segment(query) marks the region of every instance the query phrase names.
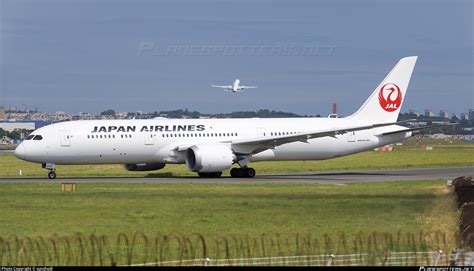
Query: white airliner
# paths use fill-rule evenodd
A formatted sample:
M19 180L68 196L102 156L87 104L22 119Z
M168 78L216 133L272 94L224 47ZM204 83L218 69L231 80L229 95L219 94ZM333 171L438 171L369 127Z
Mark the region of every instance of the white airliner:
M342 118L209 119L160 119L138 120L97 120L71 121L53 124L36 130L30 135L16 148L15 153L18 158L28 161L40 163L49 171L48 177L52 179L56 177L55 164L123 164L125 169L133 171L161 170L167 164L186 164L189 170L197 173L202 177L218 177L225 171L236 165L230 172L232 177L255 177L255 170L247 165L252 162L265 161L314 160L333 158L365 151L410 137L413 131L436 126L436 125L414 128L401 127L397 119L403 102L406 96L409 82L417 57L413 56L401 59L360 108L352 115ZM352 92L351 95L362 95Z
M241 80L237 79L231 84L233 85L211 85L212 87L221 88L225 89L225 91L239 92L246 90L246 89L257 88L257 86L248 86L240 85L240 81Z

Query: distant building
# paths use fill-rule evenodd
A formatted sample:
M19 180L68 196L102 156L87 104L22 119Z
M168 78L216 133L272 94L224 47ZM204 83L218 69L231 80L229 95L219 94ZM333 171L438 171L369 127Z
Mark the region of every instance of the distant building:
M448 119L446 118L449 118L449 116L448 112L447 112L443 110L441 110L439 114L440 117Z
M91 120L95 119L95 116L94 116L87 112L79 112L79 114L78 119L83 120Z
M425 116L428 117L434 117L434 113L430 110L429 109L425 109Z
M469 121L470 120L474 120L474 109L469 109L468 114Z
M455 118L460 119L460 115L456 113L452 113L452 118Z
M329 118L338 118L337 107L337 103L333 103L332 106L332 111L330 115L329 114Z
M0 122L0 128L6 131L13 132L11 131L18 130L35 130L36 127L34 122Z
M12 143L12 139L8 138L10 137L4 136L0 139L0 144L5 145L10 144Z
M409 109L408 113L411 115L414 115L418 117L421 115L413 109Z
M5 110L3 106L0 106L0 120L5 120L6 118Z
M115 118L118 119L126 119L128 112L116 112L115 114Z
M461 120L469 120L469 113L461 113Z

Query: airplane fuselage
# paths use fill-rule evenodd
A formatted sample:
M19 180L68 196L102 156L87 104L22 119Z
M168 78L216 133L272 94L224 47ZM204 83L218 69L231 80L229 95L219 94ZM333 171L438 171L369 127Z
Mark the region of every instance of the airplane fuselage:
M293 118L259 119L172 119L71 121L49 125L35 131L33 135L41 135L42 140L27 140L22 143L17 150L17 156L28 161L42 163L67 164L103 164L116 163L120 164L135 163L185 163L184 153L178 150L179 146L187 147L200 144L221 144L230 146L232 141L243 139L261 138L302 133L317 129L343 127L354 124L354 120L342 118L338 119L318 118ZM306 142L293 142L272 148L250 155L249 160L253 162L260 161L316 160L333 158L363 151L398 141L410 136L412 133L404 133L387 136L379 136L382 132L399 130L404 127L396 125L352 132L326 137L310 139Z
M234 92L236 92L242 89L241 87L240 89L240 81L241 80L237 79L233 82L232 87L232 89L230 89Z

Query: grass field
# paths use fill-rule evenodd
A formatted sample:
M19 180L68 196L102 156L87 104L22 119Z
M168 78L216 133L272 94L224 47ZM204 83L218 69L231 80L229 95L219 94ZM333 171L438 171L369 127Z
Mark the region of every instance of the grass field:
M162 233L179 235L197 233L209 238L215 238L226 234L258 236L262 234L279 234L285 236L297 234L341 234L351 235L361 232L369 234L373 231L394 233L401 230L409 232L430 231L455 232L457 227L456 212L452 195L446 189L444 180L434 181L408 181L377 183L357 183L344 185L294 184L159 184L138 183L134 184L78 184L78 191L73 193L61 193L59 184L47 183L0 183L0 205L0 236L48 236L54 233L61 235L70 235L76 232L113 235L138 231L148 234Z
M220 184L80 183L76 192L60 193L60 183L0 183L0 265L107 265L158 262L170 260L205 258L221 259L275 256L368 253L375 264L379 264L387 251L450 251L455 246L459 212L454 203L454 194L447 189L444 180L429 180L376 183L355 183L344 185L295 184ZM193 234L199 234L205 241L207 251L204 255L199 237ZM429 264L432 260L431 256L425 259L424 264ZM138 235L137 243L133 237L137 232L146 236Z
M474 166L474 144L463 143L459 141L437 140L429 140L420 143L413 139L405 141L404 146L396 146L393 152L380 152L370 151L334 159L318 161L263 162L251 164L259 174L297 173L302 172L361 169L402 168L413 167L463 166ZM58 177L79 177L120 176L151 177L163 175L170 176L195 176L196 174L188 171L185 165L168 165L162 170L150 172L131 172L124 170L121 165L83 165L63 166L57 166ZM47 172L42 169L40 165L19 160L12 154L2 154L0 158L0 177L19 177L16 170L22 170L22 177L32 177L45 178ZM433 150L429 151L420 149L419 144L433 145Z
M355 183L340 185L302 184L187 184L119 183L80 183L75 193L60 193L60 183L0 183L0 238L50 236L54 234L69 236L79 232L85 235L106 235L113 239L123 233L130 236L139 231L151 237L159 233L174 236L180 236L198 233L209 241L209 250L215 249L216 243L212 242L222 236L248 236L256 238L263 235L289 237L303 235L321 236L326 234L336 239L343 234L349 237L364 235L370 241L373 232L387 233L395 235L399 232L440 232L448 234L448 247L454 247L459 213L454 206L454 195L445 187L445 180L428 180L375 183ZM450 166L474 166L474 145L445 141L425 142L435 148L431 151L421 150L418 142L408 141L402 146L396 146L395 151L382 153L372 151L330 160L305 162L269 162L252 164L259 173L284 173L332 170L392 168ZM59 166L59 177L116 176L148 176L147 172L127 172L118 165L97 165L93 166ZM10 154L1 154L0 159L0 177L17 177L16 170L21 169L24 177L44 177L46 172L39 165L20 161ZM157 175L191 175L183 165L174 165L153 173L150 177ZM434 245L425 249L438 250ZM414 243L408 239L407 243Z

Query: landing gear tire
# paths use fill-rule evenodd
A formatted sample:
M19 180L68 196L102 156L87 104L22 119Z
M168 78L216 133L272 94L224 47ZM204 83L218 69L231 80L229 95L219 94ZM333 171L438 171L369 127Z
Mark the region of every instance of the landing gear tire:
M256 169L244 167L246 168L235 168L231 169L230 173L233 178L252 178L256 175L256 171L254 170Z
M57 175L54 171L50 171L48 174L48 178L52 180L56 178L57 176Z
M222 173L223 172L198 172L199 177L204 178L217 178L221 177Z
M245 168L245 173L247 174L245 174L247 178L253 178L256 174L256 173L255 169L251 168Z
M238 177L243 177L243 174L242 169L238 168L232 168L230 172L231 177L235 178Z

